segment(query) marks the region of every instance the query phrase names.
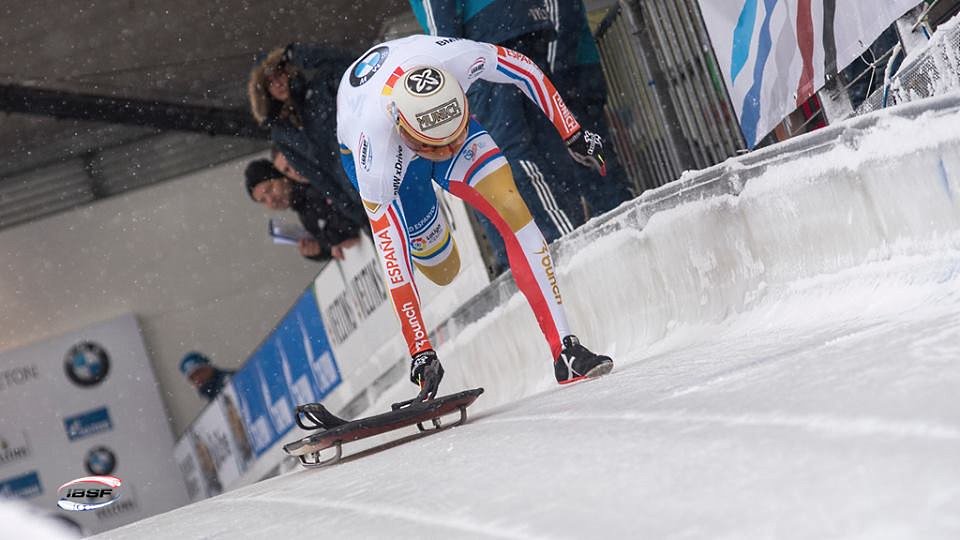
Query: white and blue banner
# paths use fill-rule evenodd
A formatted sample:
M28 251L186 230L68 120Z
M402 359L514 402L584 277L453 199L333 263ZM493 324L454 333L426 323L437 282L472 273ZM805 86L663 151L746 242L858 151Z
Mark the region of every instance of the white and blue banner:
M329 343L312 287L299 299L272 333L268 336L243 367L231 379L231 394L236 396L237 405L247 430L254 454L259 457L295 425L294 409L297 404L321 401L341 383L341 375Z
M700 7L747 144L751 149L784 118L808 99L825 84L825 75L841 70L859 56L893 22L918 4L918 0L851 0L844 2L833 0L699 0Z

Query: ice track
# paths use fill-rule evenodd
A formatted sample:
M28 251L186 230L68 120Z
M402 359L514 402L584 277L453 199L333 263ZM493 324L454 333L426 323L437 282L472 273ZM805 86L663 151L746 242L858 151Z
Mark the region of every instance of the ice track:
M560 255L564 292L574 325L587 345L612 353L619 364L610 376L561 389L554 384L546 350L522 299L516 297L439 349L448 373L442 389L486 386L469 424L421 439L403 431L403 445L374 441L370 450L350 444L347 453L361 453L330 469L293 472L101 535L110 538L545 538L960 538L960 147L960 115L953 109L916 120L889 117L857 136L856 145L771 164L739 190L644 213L643 206L661 204L647 196L621 218L638 224L593 237ZM405 381L382 396L375 410L407 396L413 389Z

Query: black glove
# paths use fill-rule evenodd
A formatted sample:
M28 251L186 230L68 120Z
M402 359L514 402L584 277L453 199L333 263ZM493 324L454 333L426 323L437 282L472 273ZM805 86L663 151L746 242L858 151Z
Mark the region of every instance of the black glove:
M418 401L424 401L435 397L441 380L443 376L444 371L436 354L432 349L418 353L412 357L410 376L411 382L418 385L421 390L417 398Z
M581 129L565 141L571 157L581 165L595 169L602 176L606 175L605 161L603 155L603 139L599 134L583 129Z

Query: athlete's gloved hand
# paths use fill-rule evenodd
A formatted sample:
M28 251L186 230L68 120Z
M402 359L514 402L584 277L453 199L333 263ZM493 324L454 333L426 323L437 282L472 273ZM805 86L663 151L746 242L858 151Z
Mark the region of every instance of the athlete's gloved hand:
M435 397L441 380L443 376L444 371L436 354L431 348L416 354L412 358L410 376L411 381L419 386L421 390L417 397L417 401L424 401Z
M581 129L565 141L569 152L573 159L584 166L592 168L599 172L601 176L606 176L606 169L603 154L603 138L598 134L585 129Z

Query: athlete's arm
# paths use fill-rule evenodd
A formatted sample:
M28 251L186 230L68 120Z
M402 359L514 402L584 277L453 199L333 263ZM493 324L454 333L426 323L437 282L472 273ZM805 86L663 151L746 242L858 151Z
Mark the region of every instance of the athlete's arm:
M461 67L461 75L466 77L467 84L473 79L480 78L491 82L513 84L544 112L566 144L571 157L580 164L597 170L601 176L607 175L603 153L603 140L598 134L583 130L548 77L543 72L531 59L519 52L499 46L487 44L475 44L487 47L487 56L477 58L464 74ZM469 62L469 57L460 56L459 62ZM482 66L476 63L482 60Z
M344 171L358 189L371 227L373 241L377 250L384 274L385 280L394 309L401 324L402 333L412 357L432 348L426 330L426 324L422 317L419 295L414 281L409 248L409 240L400 214L390 200L381 200L368 191L366 181L373 180L373 176L358 177L358 165L363 169L362 157L358 163L356 154L345 144L341 143L341 158ZM381 152L375 149L376 155Z
M522 91L531 101L539 107L552 123L562 138L566 141L576 134L580 129L580 124L569 110L551 81L535 62L521 53L503 47L490 45L496 49L496 66L486 66L478 77L494 83L512 84Z

